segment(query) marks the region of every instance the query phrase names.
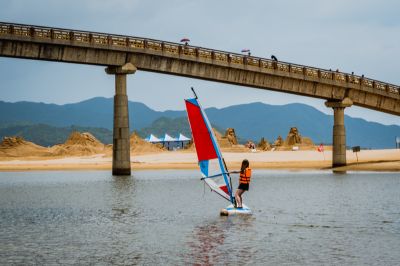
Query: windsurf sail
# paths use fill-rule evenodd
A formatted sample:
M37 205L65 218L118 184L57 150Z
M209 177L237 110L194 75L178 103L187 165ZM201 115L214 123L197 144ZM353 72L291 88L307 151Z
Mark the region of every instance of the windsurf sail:
M185 100L186 107L188 118L192 133L194 144L195 144L198 161L202 176L202 180L215 192L232 203L234 203L234 199L232 193L231 179L228 172L226 165L221 153L214 133L207 117L198 100L197 96L192 88L195 95L195 98Z

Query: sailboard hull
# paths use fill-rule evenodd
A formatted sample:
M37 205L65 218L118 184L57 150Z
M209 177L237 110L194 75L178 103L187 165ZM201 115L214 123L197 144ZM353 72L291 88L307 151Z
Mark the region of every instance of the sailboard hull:
M252 214L251 209L244 204L242 204L242 208L235 208L233 204L230 204L230 205L223 209L221 209L220 214L221 216L238 215L250 215Z

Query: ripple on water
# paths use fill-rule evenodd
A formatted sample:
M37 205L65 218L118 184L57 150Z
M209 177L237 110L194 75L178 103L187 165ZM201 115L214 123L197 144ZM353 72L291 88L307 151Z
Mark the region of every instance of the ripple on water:
M398 249L400 245L400 215L398 211L400 183L397 174L351 173L338 177L327 172L303 172L255 171L251 190L244 194L245 203L253 209L253 216L219 217L219 210L229 204L204 188L198 177L198 172L189 170L161 171L135 171L132 177L113 177L107 172L52 172L0 173L0 265L61 264L65 265L86 264L117 264L121 265L144 264L252 264L289 265L293 264L308 265L332 264L337 265L371 264L394 265L400 260Z

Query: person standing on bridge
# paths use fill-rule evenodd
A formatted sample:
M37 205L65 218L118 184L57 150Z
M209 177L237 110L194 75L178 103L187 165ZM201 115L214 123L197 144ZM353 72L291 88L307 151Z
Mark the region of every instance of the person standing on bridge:
M232 173L239 173L240 175L239 180L239 184L238 188L235 193L236 208L242 208L242 195L244 192L249 190L249 186L251 177L251 169L249 166L249 162L246 158L242 161L241 170L239 171L235 171Z

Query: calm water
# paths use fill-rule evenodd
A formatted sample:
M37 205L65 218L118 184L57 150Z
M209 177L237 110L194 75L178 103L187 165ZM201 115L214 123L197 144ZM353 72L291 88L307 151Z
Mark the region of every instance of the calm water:
M202 185L197 171L161 171L135 171L132 177L112 177L109 172L44 172L0 173L0 265L99 264L103 265L160 264L222 264L235 263L273 265L398 265L400 260L400 173L351 173L340 175L322 172L255 171L250 191L244 195L245 203L255 211L251 217L219 217L219 210L228 204Z

